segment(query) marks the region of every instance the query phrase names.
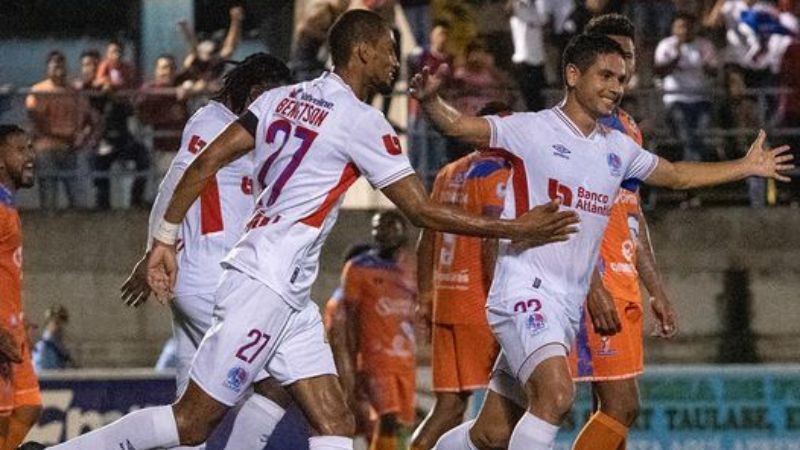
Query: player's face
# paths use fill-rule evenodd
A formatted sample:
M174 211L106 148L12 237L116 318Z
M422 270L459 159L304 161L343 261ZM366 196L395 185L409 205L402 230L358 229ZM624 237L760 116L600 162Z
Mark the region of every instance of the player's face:
M5 143L2 144L1 151L2 159L6 173L16 188L23 188L32 187L34 183L34 154L30 137L24 133L15 133L6 137Z
M400 66L394 50L395 41L391 31L387 30L385 34L376 42L372 46L371 54L366 65L367 76L375 90L382 95L388 95L392 93L392 88L394 81L399 73Z
M636 66L636 55L634 42L631 38L619 35L609 35L608 37L617 42L622 47L629 81L632 76L635 72Z
M405 241L405 229L403 223L398 220L393 216L378 213L372 219L372 236L377 245L382 249L394 250L401 247Z
M624 92L624 87L627 80L627 74L624 59L616 53L598 55L593 63L584 71L578 73L574 83L576 100L589 114L596 118L609 115L613 112Z

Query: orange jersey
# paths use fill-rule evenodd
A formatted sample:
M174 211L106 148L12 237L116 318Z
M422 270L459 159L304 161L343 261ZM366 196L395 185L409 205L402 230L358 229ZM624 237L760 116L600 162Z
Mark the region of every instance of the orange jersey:
M21 296L22 264L22 236L20 219L15 206L13 194L0 184L0 325L10 330L19 339L25 339L25 327L23 321Z
M637 182L626 180L619 192L610 212L609 222L601 244L600 257L598 268L603 278L604 285L613 298L628 301L637 302L641 301L637 267L637 259L639 224L640 204ZM632 117L622 109L618 108L615 114L604 120L603 124L623 132L636 141L641 146L643 142L641 132Z
M397 373L415 370L415 350L414 323L416 303L416 283L414 271L406 264L381 258L376 251L370 251L352 259L345 265L342 284L348 317L357 317L358 349L359 356L358 369L371 373Z
M486 324L486 318L484 308L489 287L484 280L483 271L492 269L483 267L482 250L482 239L446 233L436 233L434 244L434 289L433 322L445 324ZM445 166L438 174L433 187L432 198L436 202L455 206L474 214L498 217L502 211L507 181L510 174L510 168L507 162L497 154L474 152Z

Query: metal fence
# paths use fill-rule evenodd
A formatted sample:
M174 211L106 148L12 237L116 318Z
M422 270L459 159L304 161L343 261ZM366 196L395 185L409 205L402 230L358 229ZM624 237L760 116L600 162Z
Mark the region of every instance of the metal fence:
M125 151L105 145L102 136L91 144L69 149L75 157L74 166L53 168L51 163L38 168L39 184L51 189L56 186L58 196L54 207L96 208L100 207L127 208L137 204L145 205L153 199L159 182L167 167L171 153L154 149L154 141L163 138L180 139L180 130L148 125L134 105L143 95L141 91L116 92L113 97L100 93L83 91L78 95L85 96L92 106L101 126L108 109L103 110L102 103L116 101L130 105L130 115L125 117L125 128L135 151ZM778 114L781 97L791 94L786 89L745 89L733 95L717 89L709 94L710 123L697 131L697 138L702 145L702 159L711 161L731 159L742 155L759 128L765 128L773 145L788 143L800 148L800 123L788 122ZM800 198L799 173L794 173L794 182L789 185L753 180L687 194L654 189L644 191L647 206L651 208L686 205L689 198L702 199L702 204L725 205L755 205L796 203ZM683 160L686 143L670 122L670 114L662 99L665 92L658 89L642 89L628 92L622 106L637 119L645 137L645 147L670 160ZM405 92L396 92L391 103L395 104L389 117L407 143L412 162L422 177L430 183L439 167L451 156L446 147L457 145L447 141L439 154L420 158L426 143L435 132L432 128L407 117ZM0 123L21 123L30 130L34 124L24 102L30 89L0 88ZM48 202L40 187L38 193L23 194L22 207L37 208ZM208 95L196 95L186 99L187 115L206 102ZM548 104L555 105L562 96L562 90L550 89L543 92ZM518 94L500 87L484 97L519 98ZM166 89L146 94L152 96L174 97L175 90ZM108 205L99 205L98 190L108 190ZM46 97L60 94L36 94ZM97 164L105 158L105 164Z

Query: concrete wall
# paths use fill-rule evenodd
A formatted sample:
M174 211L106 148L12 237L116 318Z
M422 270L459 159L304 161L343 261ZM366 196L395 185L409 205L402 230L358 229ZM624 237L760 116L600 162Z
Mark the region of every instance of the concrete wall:
M650 218L658 258L679 313L682 334L672 343L648 339L648 360L660 362L713 362L721 341L720 304L717 299L723 288L723 272L731 266L749 268L753 303L752 328L759 334L758 347L761 358L768 361L791 361L800 358L800 328L795 324L800 314L800 235L793 230L800 229L800 216L796 210L782 209L757 210L747 209L723 209L704 211L676 211ZM25 300L29 318L41 320L43 310L52 303L64 303L73 314L68 336L77 358L85 366L146 366L154 363L161 344L170 334L169 310L153 302L135 310L124 308L118 299L118 289L142 250L147 214L142 211L116 211L109 213L71 213L49 214L31 211L22 213L25 236ZM323 303L338 283L341 253L350 243L369 241L369 211L343 211L324 251L322 271L314 289L314 299Z

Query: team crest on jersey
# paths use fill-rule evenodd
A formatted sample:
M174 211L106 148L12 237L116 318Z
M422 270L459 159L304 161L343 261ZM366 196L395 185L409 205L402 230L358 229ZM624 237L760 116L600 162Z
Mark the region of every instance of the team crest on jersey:
M604 356L612 356L617 354L617 352L611 348L611 338L607 336L602 336L601 338L600 349L597 355Z
M228 371L226 379L223 385L237 393L240 392L248 376L247 371L243 368L238 366L233 368Z
M546 329L547 325L544 315L537 311L530 313L527 319L526 325L529 331L532 335L536 335L540 333Z
M571 150L570 150L563 145L561 144L555 144L551 147L554 149L553 155L559 157L566 159L570 159L569 156L571 154Z
M607 157L607 161L611 175L617 177L622 175L622 163L621 159L617 154L613 153L608 153Z

